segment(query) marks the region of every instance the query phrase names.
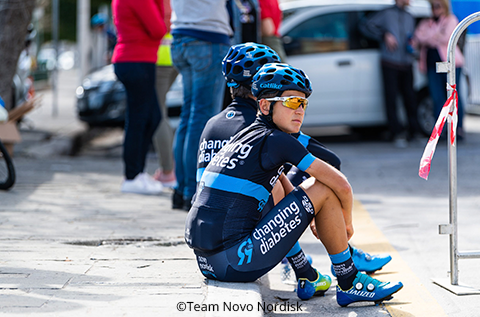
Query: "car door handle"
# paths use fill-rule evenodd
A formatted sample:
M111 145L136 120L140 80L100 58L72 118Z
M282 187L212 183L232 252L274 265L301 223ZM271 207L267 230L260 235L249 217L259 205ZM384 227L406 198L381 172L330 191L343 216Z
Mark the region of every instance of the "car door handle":
M349 66L351 65L351 61L349 60L342 60L344 61L339 61L338 60L337 65L341 67L344 66Z

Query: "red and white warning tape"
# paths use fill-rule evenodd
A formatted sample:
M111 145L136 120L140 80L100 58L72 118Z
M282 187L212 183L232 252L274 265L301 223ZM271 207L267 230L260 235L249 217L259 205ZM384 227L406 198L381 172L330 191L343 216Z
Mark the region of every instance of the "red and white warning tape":
M447 84L447 90L453 90L452 94L447 100L443 106L439 116L433 129L432 133L426 146L420 162L419 172L419 176L427 180L430 171L431 163L435 150L446 120L448 116L451 117L451 122L450 127L451 131L450 135L451 137L450 141L453 147L455 143L457 125L458 117L458 94L456 89L456 85L451 85Z

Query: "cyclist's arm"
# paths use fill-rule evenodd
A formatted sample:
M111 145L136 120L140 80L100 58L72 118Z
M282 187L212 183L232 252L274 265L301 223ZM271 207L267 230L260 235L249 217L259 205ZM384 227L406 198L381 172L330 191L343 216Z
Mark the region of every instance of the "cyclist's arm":
M319 181L328 187L333 191L340 201L346 226L351 226L352 224L353 194L352 189L346 177L339 171L330 165L316 158L307 169L306 172Z

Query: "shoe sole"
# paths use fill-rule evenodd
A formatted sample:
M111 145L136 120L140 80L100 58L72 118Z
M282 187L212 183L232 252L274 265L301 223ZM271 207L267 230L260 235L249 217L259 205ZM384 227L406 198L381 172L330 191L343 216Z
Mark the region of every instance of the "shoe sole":
M377 306L384 301L387 301L392 299L393 297L392 295L396 293L402 289L403 288L403 284L399 289L392 293L380 299L373 301L375 304ZM354 301L350 303L343 305L338 304L342 307L346 307L351 304L353 303L362 302L373 302L370 300L357 300L359 301Z
M319 290L321 291L316 291L313 296L317 297L321 297L325 296L325 292L326 294L327 290Z
M177 181L166 182L162 182L160 181L164 187L173 188L177 186Z
M382 270L383 266L382 268L376 270L370 271L365 271L364 270L365 274L371 275L375 274L375 272Z

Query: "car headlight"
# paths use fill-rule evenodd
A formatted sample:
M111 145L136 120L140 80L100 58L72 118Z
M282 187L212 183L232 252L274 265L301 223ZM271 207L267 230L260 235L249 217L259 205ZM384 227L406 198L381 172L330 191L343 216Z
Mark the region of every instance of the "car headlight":
M84 88L81 86L80 86L76 88L76 97L79 99L84 97Z

